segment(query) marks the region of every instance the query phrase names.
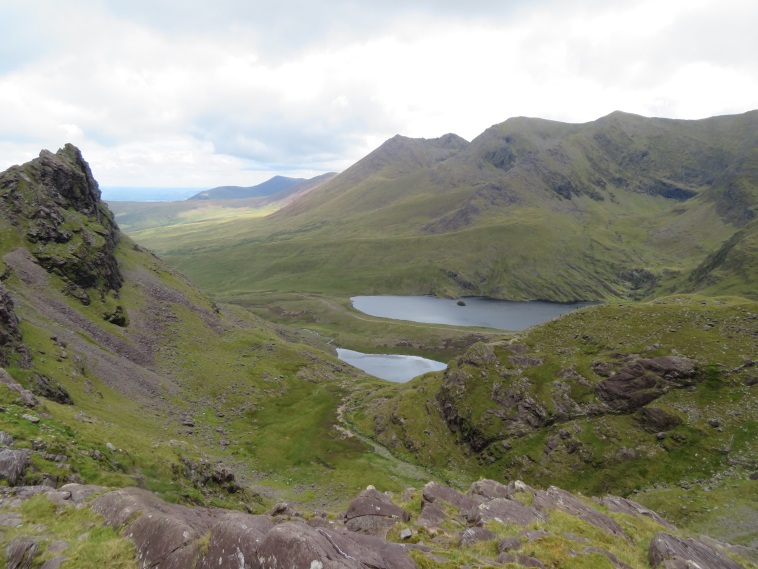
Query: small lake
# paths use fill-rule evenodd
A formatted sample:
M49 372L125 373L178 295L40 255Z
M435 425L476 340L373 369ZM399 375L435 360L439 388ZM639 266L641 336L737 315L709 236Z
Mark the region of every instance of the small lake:
M498 300L484 297L465 297L461 299L448 299L431 296L359 296L350 298L354 308L368 315L414 322L463 326L486 327L511 331L519 331L550 320L570 311L598 303L590 302L558 303L540 301L520 302ZM463 302L466 306L460 306L458 302Z
M445 363L416 356L381 354L368 354L340 348L336 348L339 359L376 377L394 382L406 382L415 377L428 372L443 370L447 367Z

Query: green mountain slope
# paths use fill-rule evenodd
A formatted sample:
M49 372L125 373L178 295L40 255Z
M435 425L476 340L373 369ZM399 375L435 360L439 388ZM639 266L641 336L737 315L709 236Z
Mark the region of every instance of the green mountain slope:
M735 270L736 262L711 269L706 261L740 231L740 242L748 248L754 239L758 164L758 110L743 115L688 121L646 118L617 112L590 123L576 125L520 117L492 127L468 144L454 134L431 140L395 137L331 181L264 219L226 222L215 226L155 228L131 234L214 293L229 296L252 290L302 290L342 294L373 293L431 293L441 295L486 295L500 298L566 300L637 297L680 290L705 290L754 295L754 269Z
M243 505L255 509L280 496L334 504L372 482L400 490L411 480L428 477L424 472L375 453L371 445L340 432L337 408L352 391L380 384L328 354L318 337L271 325L240 309L216 305L184 277L119 232L86 163L76 148L68 145L55 155L44 150L38 159L0 174L0 368L1 430L13 436L17 447L32 450L33 464L22 470L17 482L62 484L70 480L111 485L138 485L158 490L173 499ZM63 455L63 463L49 457Z

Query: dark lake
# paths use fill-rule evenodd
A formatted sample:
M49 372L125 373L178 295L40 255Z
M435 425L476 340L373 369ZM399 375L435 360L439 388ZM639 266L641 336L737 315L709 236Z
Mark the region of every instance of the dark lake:
M445 363L416 356L379 354L367 354L341 348L337 348L338 357L347 363L379 378L395 382L406 382L414 377L428 372L443 370L447 367Z
M458 306L459 299L447 299L430 296L359 296L350 298L354 308L366 314L374 316L415 322L464 326L486 327L511 331L519 331L540 323L545 322L563 314L582 307L597 304L592 302L556 303L539 301L521 302L505 301L482 297L465 297L460 299L466 306Z

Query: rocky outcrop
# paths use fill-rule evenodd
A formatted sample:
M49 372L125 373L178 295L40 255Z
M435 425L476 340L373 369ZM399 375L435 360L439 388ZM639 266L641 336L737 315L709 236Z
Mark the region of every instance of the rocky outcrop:
M517 500L506 498L496 498L480 504L469 513L468 520L470 524L481 525L492 520L509 525L516 525L524 527L534 522L545 521L546 517L534 508L523 504Z
M62 404L69 405L73 405L74 402L67 390L54 380L42 374L35 373L30 376L29 383L31 390L34 394L56 402Z
M114 253L119 239L119 232L112 215L100 198L100 191L88 165L77 148L69 144L54 154L44 149L38 158L21 166L14 166L0 175L0 203L10 222L17 227L29 244L29 249L41 266L62 278L67 292L85 304L90 302L90 293L95 292L103 297L111 291L118 291L123 281Z
M649 359L638 359L629 363L605 380L601 381L596 387L597 396L605 401L609 407L618 412L628 413L640 408L663 395L672 388L689 386L693 384L696 371L696 362L692 359L680 356L668 356Z
M349 532L310 527L306 525L289 522L285 522L272 529L263 540L257 552L258 568L263 569L315 568L354 569L416 569L416 564L407 554L403 546L389 542L377 537Z
M3 283L0 280L0 366L7 366L9 363L9 358L11 354L16 353L27 354L23 345L21 333L19 327L20 321L14 310L14 303Z
M373 488L369 488L362 492L351 502L345 515L345 525L351 531L374 535L385 536L389 528L400 521L407 522L410 518L410 514L395 504L385 495Z
M92 509L104 516L108 525L115 528L123 527L122 533L135 543L141 565L165 568L212 568L219 569L242 567L281 569L293 567L378 568L411 568L415 566L402 547L379 538L342 530L311 527L303 522L285 522L275 525L271 518L215 509L193 508L168 504L146 491L137 489L124 489L98 496L92 503ZM207 545L200 546L205 535L207 540ZM358 506L367 505L368 501L362 500ZM389 507L383 506L388 513Z
M421 490L422 514L416 518L392 502L389 496L370 487L355 498L344 518L358 519L377 509L407 527L394 534L395 541L354 531L317 515L318 524L306 523L305 517L283 518L282 508L275 508L266 515L254 515L214 508L195 508L167 503L144 489L128 488L108 492L100 486L69 484L56 489L45 486L0 488L0 525L17 528L15 539L5 545L7 560L17 560L15 567L38 567L43 557L55 568L66 561L67 544L24 535L22 516L16 514L24 500L43 494L58 507L87 507L102 515L106 524L134 543L139 566L160 569L313 569L407 569L438 566L490 566L507 563L536 567L555 567L554 548L568 548L573 558L588 556L581 566L588 566L602 556L615 568L648 567L640 552L649 547L649 559L653 567L677 568L686 567L737 569L741 566L724 555L730 548L710 538L682 539L663 532L672 527L656 514L631 501L608 495L600 503L613 512L621 512L660 524L661 530L650 543L631 542L650 531L649 521L642 525L646 530L625 533L616 522L579 497L559 489L536 490L517 480L504 485L491 479L475 482L465 494L441 484L431 483ZM593 541L594 532L572 533L564 530L554 534L555 528L575 524L590 523L605 533L603 538ZM421 522L428 509L435 509L441 518L433 528ZM551 514L555 509L565 513L557 527ZM402 499L407 500L420 491L409 489ZM464 516L462 511L473 503L475 507ZM634 521L625 521L628 527L634 527Z
M15 486L21 482L25 473L31 462L29 456L31 451L25 450L18 450L6 448L0 450L0 479L6 480L10 486Z
M10 541L6 547L7 569L31 569L33 559L39 547L38 539L26 536L21 536Z
M622 513L639 518L647 518L651 519L660 525L674 531L677 529L655 512L634 501L616 496L608 495L600 500L600 504L608 508L609 511Z
M724 554L698 540L690 538L686 540L661 531L651 541L648 553L650 563L653 568L672 569L683 569L694 567L701 569L744 569L744 567Z
M31 391L28 390L15 381L5 369L0 368L0 385L5 385L10 390L18 394L19 402L21 404L28 407L34 407L41 406L41 404Z
M532 503L533 507L540 511L560 510L565 512L595 526L609 534L629 538L620 525L611 518L586 504L570 493L557 487L551 486L545 491L536 491Z

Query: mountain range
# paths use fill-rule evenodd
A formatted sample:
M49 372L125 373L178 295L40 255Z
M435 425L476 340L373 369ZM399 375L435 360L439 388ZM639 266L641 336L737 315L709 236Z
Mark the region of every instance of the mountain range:
M433 294L446 296L481 295L514 300L542 299L560 301L650 297L661 293L702 291L755 296L756 213L758 110L744 114L693 121L649 118L618 112L586 124L567 124L538 119L518 118L493 126L469 143L452 133L437 139L413 139L397 136L310 193L256 222L228 219L213 232L189 226L133 235L215 294L228 296L243 290L291 290L294 283L308 292ZM237 269L244 258L247 269Z

